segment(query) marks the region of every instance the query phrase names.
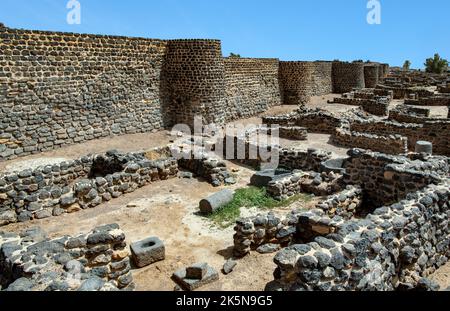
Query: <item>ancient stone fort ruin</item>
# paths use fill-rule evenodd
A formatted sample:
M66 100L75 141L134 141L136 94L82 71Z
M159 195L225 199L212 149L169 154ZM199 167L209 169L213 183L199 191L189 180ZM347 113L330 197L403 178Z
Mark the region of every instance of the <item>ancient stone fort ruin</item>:
M450 280L441 278L440 270L449 266L450 148L450 75L400 70L378 62L292 61L222 56L220 40L163 40L11 29L0 24L0 290L18 291L197 290L322 290L436 290L450 286ZM193 127L195 118L201 116L204 125L215 124L219 128L238 122L251 125L244 133L217 135L169 132L174 125L183 124ZM264 193L257 201L239 199L246 191ZM254 137L266 137L279 133L279 142L265 144ZM230 156L219 147L231 147L238 151ZM271 159L264 158L260 148L271 150ZM276 157L277 168L265 168ZM251 150L258 150L253 158Z

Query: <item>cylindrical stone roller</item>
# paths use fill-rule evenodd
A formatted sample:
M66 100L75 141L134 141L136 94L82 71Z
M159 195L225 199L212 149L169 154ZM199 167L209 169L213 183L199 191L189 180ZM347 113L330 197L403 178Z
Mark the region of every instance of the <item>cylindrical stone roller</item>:
M232 190L226 189L225 189L210 196L205 199L201 200L199 206L201 213L206 214L210 214L223 207L232 201L234 196L234 192Z
M433 152L433 146L431 142L423 141L417 141L415 149L416 153L423 153L430 154L430 156Z

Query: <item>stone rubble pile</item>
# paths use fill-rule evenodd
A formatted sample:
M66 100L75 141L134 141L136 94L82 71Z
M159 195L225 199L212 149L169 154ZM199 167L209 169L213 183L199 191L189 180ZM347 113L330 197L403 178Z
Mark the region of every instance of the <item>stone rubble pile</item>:
M0 282L3 289L14 291L103 291L124 290L134 290L135 286L133 280L129 256L129 252L126 248L125 235L116 223L95 228L90 233L74 237L66 236L55 239L48 239L40 229L36 228L27 230L19 235L10 233L0 232Z

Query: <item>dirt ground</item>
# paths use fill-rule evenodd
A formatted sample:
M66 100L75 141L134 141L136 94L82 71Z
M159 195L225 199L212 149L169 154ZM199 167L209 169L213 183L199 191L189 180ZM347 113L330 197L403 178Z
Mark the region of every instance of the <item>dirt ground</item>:
M221 229L216 227L207 219L197 214L199 201L206 196L220 190L199 179L174 179L155 183L92 209L84 210L76 213L24 223L12 224L1 228L2 231L18 232L30 227L39 226L53 237L86 233L96 226L111 223L118 223L126 235L128 243L152 236L157 236L163 240L166 246L166 260L142 269L133 269L133 276L139 290L173 290L175 283L170 279L173 272L180 268L188 266L194 263L206 261L220 272L225 261L231 257L233 241L233 228ZM96 140L62 148L52 151L0 163L0 171L4 172L38 166L61 161L65 159L74 159L90 153L99 153L114 149L126 152L146 150L168 144L171 138L167 130L153 133L127 135ZM276 266L273 262L273 254L264 255L253 253L239 261L234 271L226 276L220 273L220 281L204 287L200 290L262 291L267 283L273 280L273 272ZM329 143L329 135L317 134L309 134L307 141L298 142L280 139L281 146L290 146L303 149L314 148L330 151L336 156L345 156L347 149L334 146ZM337 113L342 113L356 107L326 103L327 99L331 99L336 95L329 95L312 98L310 106L322 108ZM237 183L232 189L246 186L253 172L247 168L228 163L230 168L239 168ZM432 277L444 288L450 286L450 263L437 271ZM297 202L288 207L273 211L280 216L284 215L294 208L310 208L317 202L317 198L308 203ZM269 115L288 113L295 110L298 106L277 106L264 114ZM257 117L239 121L245 124L261 124L261 118ZM254 209L242 210L241 215L255 214L259 211ZM444 110L433 107L433 115L444 115Z

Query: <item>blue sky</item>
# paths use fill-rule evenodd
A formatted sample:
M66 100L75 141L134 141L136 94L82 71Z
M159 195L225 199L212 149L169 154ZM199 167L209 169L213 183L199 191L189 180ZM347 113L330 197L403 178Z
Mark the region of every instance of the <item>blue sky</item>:
M165 39L178 38L213 38L222 40L224 56L234 52L246 57L275 57L285 60L352 60L357 59L382 61L395 65L401 65L405 59L411 59L413 67L422 67L425 59L437 52L446 58L450 58L450 0L381 0L382 16L381 25L369 25L366 21L368 0L150 0L80 0L82 12L81 25L68 25L66 21L68 0L0 0L0 21L9 27L18 28L134 36Z

